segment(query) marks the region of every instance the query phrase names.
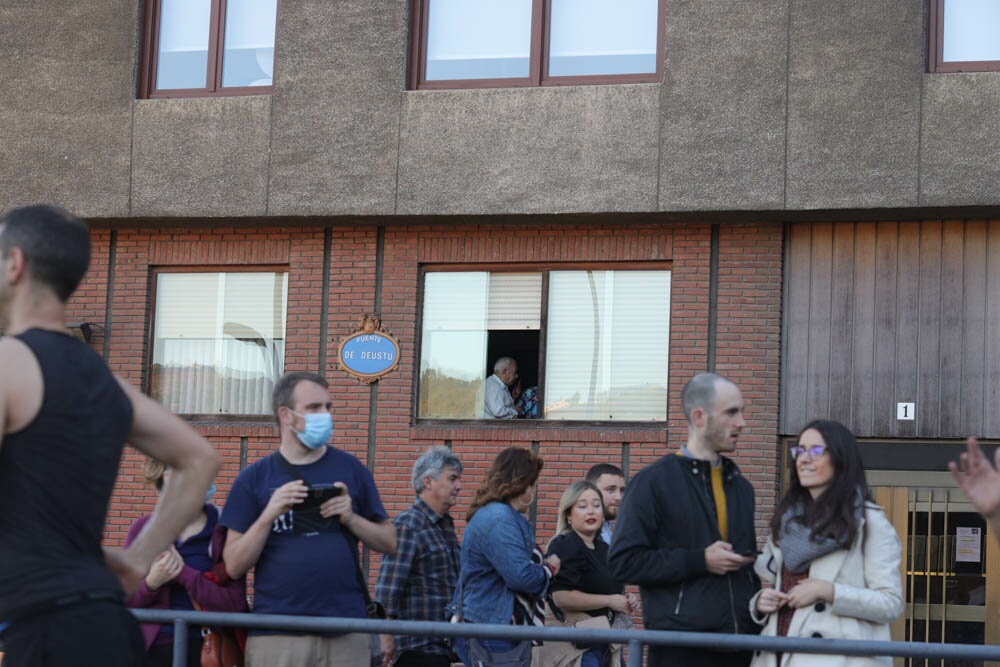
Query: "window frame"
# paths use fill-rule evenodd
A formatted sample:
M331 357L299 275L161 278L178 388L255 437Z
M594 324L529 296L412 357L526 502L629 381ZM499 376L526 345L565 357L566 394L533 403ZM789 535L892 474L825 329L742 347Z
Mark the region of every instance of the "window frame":
M584 426L622 430L663 430L669 423L670 404L668 400L663 420L655 421L545 419L541 417L534 419L497 419L481 418L471 419L423 418L419 417L420 382L423 344L424 290L426 274L440 272L452 273L467 272L510 273L538 272L542 274L538 362L539 381L537 394L540 412L544 410L545 392L546 352L549 303L549 274L556 271L665 271L671 274L670 308L669 317L673 315L673 262L668 260L637 261L501 263L420 264L418 275L414 350L415 354L411 393L411 427L469 427L542 430ZM668 363L668 384L670 368L670 340L668 339L667 355Z
M139 99L157 99L262 95L274 93L273 76L271 86L222 87L222 72L225 37L225 21L227 0L210 0L212 4L210 17L206 83L205 88L170 89L160 90L156 88L156 78L158 66L158 43L162 0L143 0L143 26L137 94ZM275 43L277 40L277 28L278 18L276 13L275 28ZM277 1L277 13L281 11L281 1ZM275 67L277 59L275 54Z
M286 274L286 282L291 278L290 266L279 264L262 264L260 265L210 265L188 266L179 265L159 266L150 266L147 292L149 296L148 324L146 334L146 345L141 386L144 394L152 398L152 389L153 365L156 325L156 310L158 294L157 284L159 274L196 274L219 273L229 274L273 272ZM263 423L270 424L274 422L274 414L202 413L184 413L175 415L184 420L196 423L216 424L241 423ZM286 309L286 342L288 337L287 324L288 313ZM281 365L284 369L284 358Z
M430 0L410 0L410 36L407 86L409 90L442 90L519 87L536 87L614 84L658 83L662 81L664 70L666 0L657 0L657 24L656 71L652 73L609 75L548 76L549 48L549 28L551 12L551 0L532 0L532 19L530 45L529 76L520 78L435 80L429 81L425 79L429 12Z
M944 13L946 0L930 0L928 39L928 66L931 73L987 72L994 71L1000 71L1000 60L968 61L943 61L944 41Z

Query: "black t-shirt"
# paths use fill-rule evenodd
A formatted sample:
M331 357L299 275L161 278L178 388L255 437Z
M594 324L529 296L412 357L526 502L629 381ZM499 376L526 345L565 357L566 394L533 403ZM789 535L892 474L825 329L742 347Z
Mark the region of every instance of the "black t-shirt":
M550 591L578 590L589 594L610 595L623 593L623 587L613 576L608 565L608 545L597 535L594 539L594 549L589 548L575 531L571 530L554 538L549 547L547 555L556 554L560 560L560 569L550 585ZM590 616L605 615L608 611L608 607L587 611Z

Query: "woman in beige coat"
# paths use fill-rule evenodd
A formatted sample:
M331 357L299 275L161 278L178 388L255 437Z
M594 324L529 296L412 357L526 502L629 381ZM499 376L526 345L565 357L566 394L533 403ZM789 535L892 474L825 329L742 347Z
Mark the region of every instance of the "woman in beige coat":
M889 624L902 613L901 546L895 531L880 508L870 501L859 450L853 434L841 423L819 419L807 425L792 451L795 462L790 487L778 506L771 524L772 533L754 567L764 587L749 603L754 620L764 626L763 635L868 640L890 640ZM759 652L751 667L828 667L892 665L891 657L850 657L834 655L780 654Z

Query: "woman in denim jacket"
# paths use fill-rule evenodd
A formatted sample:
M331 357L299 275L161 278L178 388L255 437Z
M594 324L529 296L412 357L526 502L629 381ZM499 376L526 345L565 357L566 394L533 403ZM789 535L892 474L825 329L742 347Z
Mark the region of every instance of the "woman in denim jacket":
M481 484L471 504L462 541L460 578L453 607L463 622L496 624L531 623L534 619L525 617L518 595L533 601L542 597L552 576L560 570L558 557L552 556L542 561L531 529L524 515L534 501L538 476L543 466L542 460L531 450L511 446L498 455ZM505 640L481 639L475 641L491 652L505 652L517 649L519 644ZM463 638L455 638L455 649L465 664L469 664L468 641Z

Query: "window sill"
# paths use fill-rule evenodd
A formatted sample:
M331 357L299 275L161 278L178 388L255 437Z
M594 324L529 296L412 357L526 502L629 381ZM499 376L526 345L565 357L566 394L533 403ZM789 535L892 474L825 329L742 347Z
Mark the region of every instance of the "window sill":
M274 417L270 415L213 414L178 414L177 416L188 423L193 426L237 426L241 425L258 426L263 425L274 426Z
M609 442L666 442L668 422L605 422L589 421L499 420L420 420L409 429L411 440L434 441L456 440L461 441L476 441L533 442L538 441Z

